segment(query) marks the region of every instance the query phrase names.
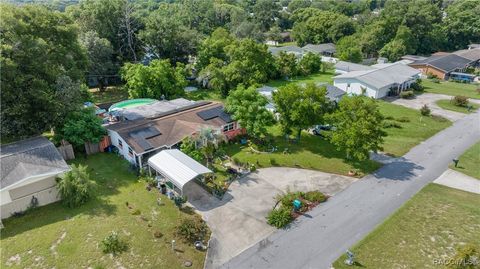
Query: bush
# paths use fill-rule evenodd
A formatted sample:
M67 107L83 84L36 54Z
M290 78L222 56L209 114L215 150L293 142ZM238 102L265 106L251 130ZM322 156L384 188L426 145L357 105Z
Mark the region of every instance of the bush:
M281 208L270 211L267 217L267 223L277 228L282 228L284 227L291 222L293 218L291 213L291 209L286 207L281 207Z
M316 202L321 203L327 200L327 197L322 193L318 191L309 191L311 192L306 192L304 196L305 199L311 202Z
M180 224L176 228L176 234L181 237L185 240L189 242L193 243L198 240L204 240L208 232L208 228L204 222L200 217L196 216L193 218L183 219Z
M410 122L410 119L407 117L401 117L394 120L397 120L395 121L402 122Z
M88 166L77 165L79 166L72 165L71 170L67 172L59 178L56 179L56 185L61 199L63 204L70 208L79 206L85 203L91 198L93 190L94 183L90 179L90 177L87 171Z
M306 193L300 192L293 192L287 191L287 193L282 196L278 197L277 200L281 202L282 206L283 207L291 209L293 209L293 201L296 199L303 198L305 194Z
M440 80L437 78L433 78L432 77L431 82L436 83L440 83Z
M422 85L422 81L421 79L417 79L417 81L411 84L410 88L414 90L415 91L422 91L424 90L424 86Z
M429 107L425 104L425 106L424 104L420 110L421 115L425 116L429 116L431 113L431 111Z
M451 101L454 105L462 107L466 107L468 104L468 98L464 96L456 96L452 98Z
M427 78L430 79L434 79L438 78L438 76L432 73L427 73Z
M385 120L394 120L394 117L392 116L387 116L386 115Z
M410 90L406 91L402 91L399 96L404 99L406 99L413 98L414 96L414 92Z
M384 121L383 124L383 128L402 128L400 124L396 122L392 121Z
M113 231L101 241L102 249L103 253L111 253L115 255L127 249L127 244L121 240L120 239L117 232Z
M468 244L458 249L457 248L457 252L453 258L449 268L455 269L472 268L478 268L477 266L479 262L480 257L480 253L479 252L473 244Z

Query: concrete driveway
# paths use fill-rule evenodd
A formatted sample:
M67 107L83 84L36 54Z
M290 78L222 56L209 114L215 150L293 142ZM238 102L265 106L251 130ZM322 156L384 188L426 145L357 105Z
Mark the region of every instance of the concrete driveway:
M288 188L292 191L302 191L319 190L332 196L346 188L357 179L355 178L302 169L276 167L260 169L244 178L233 182L221 201L215 198L196 184L190 184L185 193L190 203L202 216L212 231L212 237L206 263L206 268L216 268L269 235L276 230L266 223L266 216L275 204L274 198L277 194L284 193Z
M419 110L425 104L432 110L432 114L444 117L452 121L457 121L467 115L462 113L441 109L435 102L439 100L451 100L452 96L440 94L426 93L422 93L424 94L418 95L414 99L391 98L387 98L386 100L392 103ZM480 103L480 100L472 99L468 99L474 103Z

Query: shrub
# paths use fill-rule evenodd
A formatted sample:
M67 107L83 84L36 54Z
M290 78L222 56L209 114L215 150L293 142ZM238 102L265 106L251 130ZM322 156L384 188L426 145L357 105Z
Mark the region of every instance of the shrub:
M397 120L395 121L402 122L410 122L410 119L407 117L401 117L394 120Z
M193 243L198 240L204 240L208 232L208 228L204 222L200 217L196 216L193 218L183 219L180 224L176 228L176 234L181 237L185 240L189 242Z
M458 106L465 107L468 105L468 98L464 96L456 96L454 97L453 97L451 101L454 105Z
M449 267L450 268L458 269L469 268L477 268L478 262L479 262L480 254L479 252L473 244L468 244L458 249L455 255L452 259L452 261Z
M387 116L386 115L385 120L394 120L394 117L392 116Z
M438 78L438 76L434 74L429 72L428 74L427 72L427 78L429 79L433 79Z
M436 83L440 83L440 80L438 78L434 78L430 80L432 81L430 82Z
M422 85L422 81L421 79L417 79L417 81L411 84L410 88L414 90L415 91L422 91L424 90L424 86Z
M67 172L59 178L56 179L56 183L59 194L63 204L69 207L76 207L82 205L90 199L92 195L94 183L90 179L90 177L87 171L88 166L77 165L79 166L72 165L71 170Z
M322 193L318 191L309 191L311 192L306 192L304 196L305 199L311 202L316 202L321 203L327 200L327 197Z
M383 128L402 128L400 124L396 122L392 121L384 121L383 124Z
M429 107L425 104L425 106L424 104L420 110L421 115L425 116L429 116L431 113L431 111Z
M105 253L110 253L114 254L114 255L126 250L127 248L127 244L120 239L117 232L113 231L111 233L104 238L101 242L102 247L102 251Z
M255 164L252 164L250 167L250 172L255 172L257 168Z
M412 97L414 97L414 95L413 91L409 90L407 91L403 91L400 93L400 97L404 99L414 98Z
M281 207L281 208L270 211L267 217L267 223L277 228L282 228L284 227L291 222L293 218L291 213L291 209L286 207Z
M277 200L281 202L282 206L283 207L291 209L293 208L293 201L296 199L303 198L305 194L306 193L300 192L293 192L287 191L287 193L282 196L278 197Z

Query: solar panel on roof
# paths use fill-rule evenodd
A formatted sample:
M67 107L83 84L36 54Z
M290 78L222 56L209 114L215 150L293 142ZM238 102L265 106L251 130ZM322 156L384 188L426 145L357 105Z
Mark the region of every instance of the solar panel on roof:
M160 131L154 127L153 127L149 126L151 127L141 128L143 129L138 129L129 133L130 136L136 138L138 138L137 137L146 139L151 138L156 136L161 135Z
M202 111L198 112L197 113L198 116L204 120L209 120L218 117L220 118L227 123L232 121L231 116L227 113L224 111L223 107L219 106L221 107L217 107Z

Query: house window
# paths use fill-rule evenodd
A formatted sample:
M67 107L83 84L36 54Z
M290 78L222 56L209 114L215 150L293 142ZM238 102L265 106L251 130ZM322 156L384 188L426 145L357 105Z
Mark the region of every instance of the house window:
M133 156L133 152L132 148L128 147L128 152L130 156Z
M229 123L223 126L223 132L227 132L233 130L234 128L234 122L230 123Z
M118 145L121 150L123 147L123 143L119 138L118 143Z

